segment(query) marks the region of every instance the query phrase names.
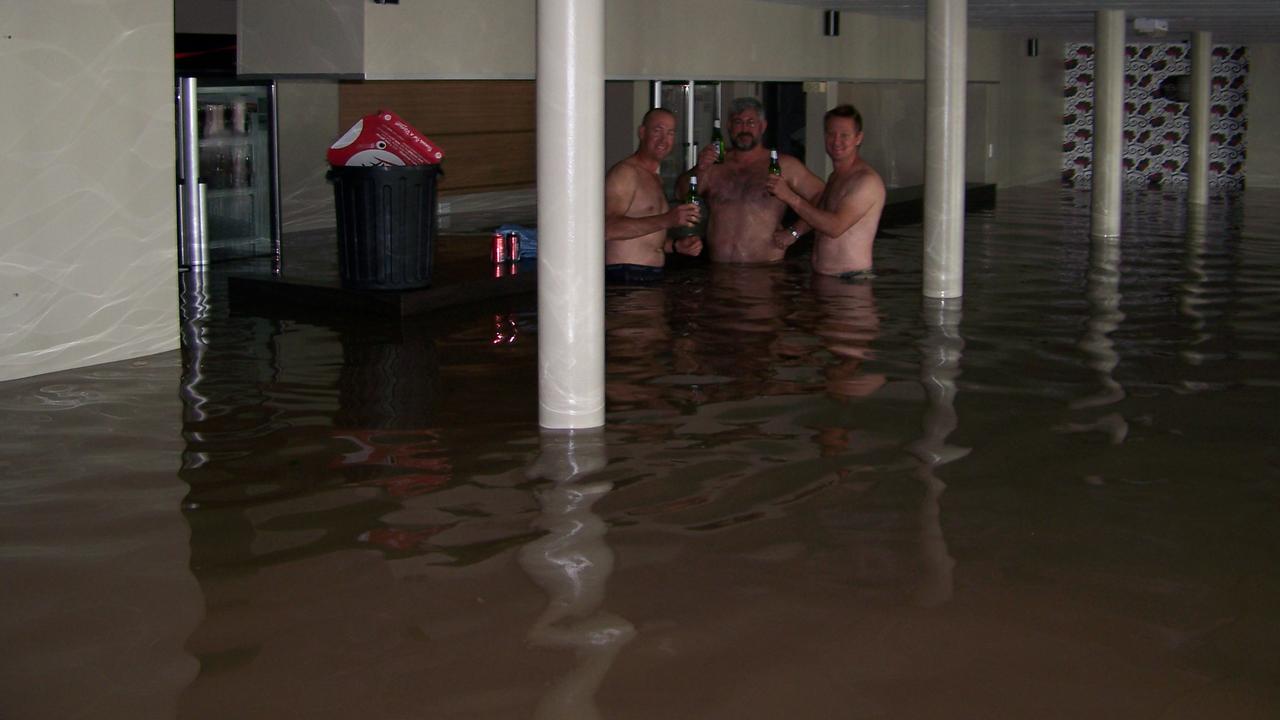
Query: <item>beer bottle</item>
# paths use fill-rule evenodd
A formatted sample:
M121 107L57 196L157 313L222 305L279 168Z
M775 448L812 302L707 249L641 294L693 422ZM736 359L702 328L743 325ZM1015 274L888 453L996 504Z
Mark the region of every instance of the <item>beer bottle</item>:
M776 149L770 151L770 158L769 173L772 175L781 176L782 172L778 158L778 154Z
M687 226L677 233L680 236L686 236L699 234L704 226L706 219L706 206L697 189L697 175L689 177L689 187L685 202L696 205L699 209L699 220Z
M717 150L717 156L716 163L723 163L725 156L725 144L721 129L721 121L717 119L713 121L713 128L711 137L711 141L715 146Z

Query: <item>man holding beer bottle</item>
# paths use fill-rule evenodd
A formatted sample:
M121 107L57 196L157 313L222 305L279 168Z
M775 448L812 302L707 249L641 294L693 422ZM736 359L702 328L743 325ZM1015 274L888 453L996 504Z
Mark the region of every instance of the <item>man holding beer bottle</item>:
M785 183L770 179L767 186L770 193L794 210L803 222L815 231L815 241L811 260L814 273L852 279L870 278L872 263L872 247L887 194L881 176L859 156L863 136L861 116L852 105L840 105L827 112L824 118L825 148L833 163L833 170L818 201L798 195ZM778 236L778 244L785 249L799 234L786 233Z
M736 98L731 104L729 122L729 148L722 163L716 162L718 153L714 143L710 144L699 153L697 165L682 176L679 192L682 197L687 176L698 176L698 192L706 202L709 213L706 242L711 261L726 263L771 263L781 261L786 248L775 242L775 232L786 232L779 225L788 206L768 191L769 177L775 177L799 196L816 202L823 192L823 182L793 156L778 155L776 168L771 169L771 153L760 144L767 123L761 103L753 97Z
M663 108L654 108L646 113L638 130L639 145L637 151L615 165L607 172L605 192L606 278L608 282L643 282L661 279L666 252L675 251L696 256L701 250L701 240L697 237L668 238L668 230L697 224L700 216L699 206L690 202L669 207L659 174L661 161L671 152L675 142L675 116Z

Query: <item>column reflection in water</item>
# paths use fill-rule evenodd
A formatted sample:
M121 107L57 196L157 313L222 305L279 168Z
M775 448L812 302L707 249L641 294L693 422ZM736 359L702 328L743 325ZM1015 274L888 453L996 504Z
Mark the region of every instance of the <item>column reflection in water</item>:
M1186 245L1186 267L1188 279L1181 287L1179 311L1189 319L1193 336L1188 345L1193 348L1207 342L1212 336L1206 329L1207 323L1205 311L1201 307L1209 302L1204 287L1209 278L1205 265L1205 246L1207 234L1207 206L1192 202L1187 208ZM1199 351L1189 348L1183 350L1181 354L1184 361L1192 365L1200 365L1204 360L1204 355Z
M193 268L179 274L180 312L180 326L183 367L180 388L180 396L183 402L183 417L184 427L206 420L208 416L206 405L209 401L200 390L207 344L206 326L210 310L208 288L209 277L204 269ZM208 461L208 453L189 450L192 443L188 442L182 458L183 469L193 469L201 467ZM185 439L199 441L204 440L199 432L188 432Z
M1101 388L1097 393L1070 402L1071 409L1081 409L1105 406L1118 402L1126 397L1125 388L1112 376L1121 359L1110 336L1126 317L1120 308L1122 295L1119 291L1120 239L1094 236L1092 240L1086 294L1090 309L1090 314L1085 333L1077 346L1086 354L1088 367L1095 371ZM1090 422L1069 424L1066 429L1071 432L1099 431L1107 434L1113 444L1121 444L1127 435L1128 423L1120 413L1110 413Z
M534 718L552 720L600 718L593 697L621 648L633 638L635 631L629 622L603 609L606 582L613 569L614 553L604 541L607 528L603 520L592 511L592 506L612 489L612 482L590 480L590 476L605 467L607 458L603 432L599 428L583 430L542 430L540 453L528 470L529 478L548 481L536 494L542 512L534 524L548 534L522 547L518 557L521 567L548 594L548 605L529 630L528 641L535 646L575 650L578 661L573 669L553 684L540 701Z
M916 473L924 491L920 512L920 540L924 574L916 593L916 603L927 608L944 604L952 598L954 560L949 554L941 523L940 499L947 486L936 475L938 467L967 456L971 449L948 444L945 440L958 426L958 416L954 406L964 341L960 331L962 299L925 299L922 312L925 334L920 344L921 354L920 375L928 403L923 420L923 436L911 445L910 450L921 461Z

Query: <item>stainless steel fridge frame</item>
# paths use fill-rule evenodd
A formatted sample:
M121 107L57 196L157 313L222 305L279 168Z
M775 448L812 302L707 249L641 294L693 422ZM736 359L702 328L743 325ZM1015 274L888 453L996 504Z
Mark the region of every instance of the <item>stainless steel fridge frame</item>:
M282 261L281 238L282 234L280 205L277 83L273 80L264 81L217 77L179 76L176 85L177 123L179 266L185 268L203 268L211 262L208 217L208 186L201 171L199 121L199 91L202 83L215 87L234 87L240 85L265 89L269 106L266 116L268 178L265 185L269 193L269 222L270 233L268 254L271 259L273 273L278 275Z

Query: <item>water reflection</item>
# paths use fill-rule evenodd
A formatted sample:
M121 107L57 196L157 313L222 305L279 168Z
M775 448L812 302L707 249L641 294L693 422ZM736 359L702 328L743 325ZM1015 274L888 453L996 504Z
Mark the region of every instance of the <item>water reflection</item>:
M0 393L0 523L5 529L3 640L11 660L0 682L5 717L386 718L530 717L607 714L659 718L806 717L951 717L960 698L980 717L1159 715L1176 706L1204 717L1276 716L1277 575L1272 556L1280 541L1276 405L1280 396L1280 195L1266 195L1243 232L1215 201L1204 240L1164 212L1156 235L1127 234L1124 285L1088 267L1085 206L1060 205L1058 191L1011 189L993 231L970 238L989 261L965 299L963 324L944 310L920 317L918 227L882 247L885 272L863 296L831 297L803 271L674 274L659 292L610 293L610 465L525 473L537 449L534 298L466 309L451 327L433 315L434 336L390 322L235 308L218 299L189 313L205 325L184 328L186 367L176 353L22 381ZM1103 435L1063 436L1052 429L1121 409L1142 435L1110 447ZM1124 401L1068 411L1069 400L1096 395L1100 377L1123 383ZM180 516L180 428L188 443L184 474L199 505ZM859 375L883 372L889 380L866 396ZM1127 481L1081 486L1084 469ZM516 343L489 341L515 318ZM1208 342L1190 345L1203 319ZM1183 348L1205 359L1191 368Z
M1179 311L1188 318L1193 335L1186 348L1182 352L1182 357L1188 364L1197 365L1203 363L1204 357L1202 353L1192 348L1202 345L1211 339L1212 335L1206 330L1207 322L1206 315L1202 307L1211 301L1206 295L1205 288L1209 278L1206 270L1205 249L1207 234L1207 206L1189 203L1186 210L1185 268L1188 278L1181 286L1179 302Z
M1095 394L1072 401L1071 408L1087 408L1115 403L1125 397L1125 390L1114 378L1113 374L1119 362L1119 355L1110 336L1125 318L1125 314L1119 309L1122 296L1119 290L1120 239L1095 237L1092 240L1086 294L1091 309L1085 332L1078 345L1087 356L1087 365L1095 371L1102 389Z
M383 325L381 332L371 333L369 328L343 324L338 326L342 350L342 363L338 378L338 409L334 416L333 438L342 443L340 460L334 463L346 481L387 488L392 497L403 498L435 490L450 482L452 471L450 460L442 442L442 430L433 426L439 391L439 361L433 331L421 323L400 323Z
M731 266L711 265L703 283L678 293L672 304L673 366L676 375L662 380L669 384L688 387L687 401L698 404L795 392L801 387L778 372L779 367L791 364L785 331L795 289L785 266Z
M1121 358L1111 337L1126 316L1120 309L1122 296L1119 290L1120 280L1120 239L1094 236L1092 240L1086 292L1090 310L1085 333L1077 345L1085 352L1087 366L1094 370L1101 389L1090 395L1070 402L1071 409L1095 408L1116 403L1126 397L1125 389L1113 376ZM1084 423L1070 423L1065 429L1069 432L1082 432L1097 431L1106 434L1112 444L1121 444L1129 433L1128 421L1116 411Z
M938 467L967 456L971 449L948 444L946 439L958 427L958 415L955 409L956 386L964 344L959 328L962 317L961 299L936 300L926 298L922 312L925 333L921 341L920 377L928 402L923 421L924 435L909 447L920 462L916 474L924 493L920 507L920 546L923 564L922 579L914 594L917 604L928 607L944 604L952 598L954 560L949 554L941 523L940 500L947 486L936 474Z
M667 293L661 288L633 287L610 290L606 300L607 312L606 340L608 369L606 383L606 395L611 411L637 408L664 409L674 406L667 399L668 389L655 381L670 373L671 331L667 315Z
M635 631L630 622L603 609L606 584L614 565L614 553L604 541L607 528L603 520L592 511L592 506L612 489L612 482L589 480L590 476L605 467L607 460L603 431L599 429L572 431L542 431L539 454L528 470L529 477L550 482L536 492L541 512L534 524L548 534L522 547L518 556L521 567L548 595L548 605L529 630L528 641L537 646L575 650L577 665L554 683L539 702L534 717L549 720L589 719L601 717L593 697L620 650L634 637Z
M880 319L872 284L868 282L849 282L832 276L814 275L812 279L812 289L819 302L819 317L814 330L832 356L834 361L824 369L827 394L832 397L844 400L871 395L886 383L886 376L881 373L866 373L862 365L873 357L871 346L880 334Z
M204 269L190 269L179 274L179 301L181 341L183 372L180 382L179 394L183 402L183 416L184 426L189 423L198 423L207 419L209 414L206 406L209 402L201 387L208 342L208 323L210 311L209 276ZM183 469L201 468L209 459L208 453L187 449L183 454ZM186 434L188 439L198 442L203 439L197 431Z
M176 431L184 411L176 394L182 371L177 352L140 359L48 374L0 384L0 640L5 656L0 663L0 717L7 719L92 717L96 720L173 717L177 698L199 669L185 644L204 612L205 598L190 569L189 527L180 510L185 486L174 477L182 461L183 444Z

